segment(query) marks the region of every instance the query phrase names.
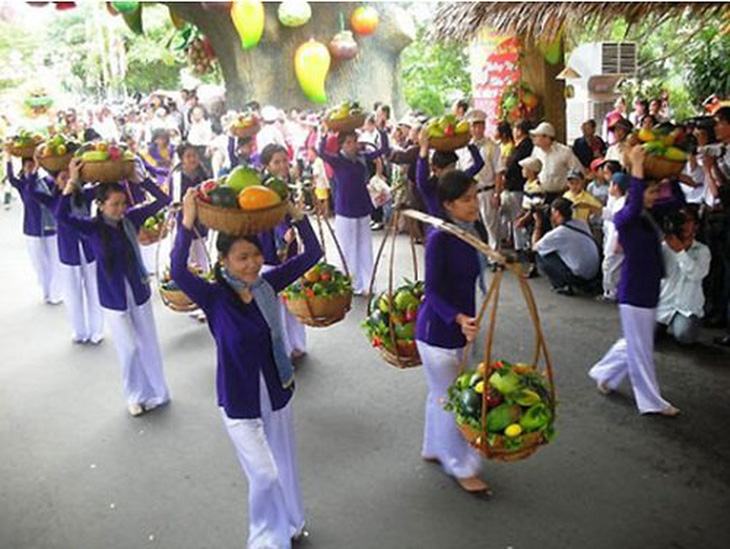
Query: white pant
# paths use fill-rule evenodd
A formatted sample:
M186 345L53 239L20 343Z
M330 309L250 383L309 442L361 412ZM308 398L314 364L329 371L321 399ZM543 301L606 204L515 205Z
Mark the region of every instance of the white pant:
M26 235L26 242L32 265L36 273L38 281L41 286L44 300L49 303L60 303L62 299L60 275L60 262L58 254L57 239L56 235L39 237Z
M306 335L305 326L299 322L299 320L290 313L283 300L279 297L279 305L280 315L283 337L283 341L286 353L289 355L294 351L306 352ZM276 267L269 265L264 265L262 269L262 274Z
M342 217L338 215L335 219L335 232L342 249L349 271L353 278L353 292L357 294L363 294L368 292L372 275L373 267L372 233L370 226L370 216L355 218Z
M522 199L523 193L519 191L510 191L504 190L501 195L501 206L500 210L501 218L505 226L512 231L515 248L517 250L526 248L522 243L526 239L522 238L518 233L523 230L515 227L515 223L522 212ZM518 242L522 246L518 248Z
M127 297L127 310L120 311L104 308L105 317L110 328L122 368L124 396L128 404L158 405L169 401L169 393L164 378L162 360L152 307L151 298L141 305L136 305L131 289L125 282Z
M61 264L61 274L64 300L72 327L72 336L74 340L79 342L90 341L97 343L103 339L103 315L99 299L96 268L95 262L87 263L81 249L81 264L77 266Z
M479 209L481 219L487 231L489 239L489 245L495 250L499 250L501 245L499 228L500 224L500 215L499 208L494 208L492 204L492 198L495 192L495 188L485 191L478 192Z
M619 339L602 359L590 369L589 376L614 391L628 373L638 408L641 413L660 412L671 405L661 397L656 377L653 356L656 310L621 304L619 310L624 338Z
M603 278L603 288L604 296L610 298L615 299L617 295L617 289L620 278L624 257L623 253L618 253L614 251L613 253L604 255L602 264Z
M200 268L206 273L211 269L206 250L206 238L194 238L191 244L189 258L189 263L197 265Z
M224 424L234 446L238 460L246 475L249 485L249 528L248 549L287 549L291 547L291 538L303 530L305 523L299 484L296 445L291 402L279 411L272 411L264 377L260 376L261 418L253 419L231 419L221 410Z
M140 246L140 255L142 259L143 264L147 272L151 274L155 274L157 270L156 262L157 260L157 246L160 244L153 244L155 245Z
M444 410L443 402L447 395L447 390L457 376L463 349L449 349L432 346L417 340L417 346L423 365L429 389L426 402L424 436L422 451L422 457L439 460L446 473L457 478L469 478L478 474L481 468L481 457L468 443L459 430L453 414Z

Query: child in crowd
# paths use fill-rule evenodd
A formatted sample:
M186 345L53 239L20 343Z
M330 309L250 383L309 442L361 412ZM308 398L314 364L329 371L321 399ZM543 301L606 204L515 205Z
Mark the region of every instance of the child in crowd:
M605 161L602 157L593 161L590 166L590 174L592 174L592 181L587 185L586 190L604 206L608 203L610 183L610 178L606 178L602 167Z
M515 222L515 249L520 259L528 261L531 265L529 272L529 276L537 276L537 271L534 254L531 249L530 243L531 239L530 235L532 226L533 214L537 212L545 212L545 193L538 179L539 174L542 169L542 161L535 157L527 157L519 162L525 182L522 201L522 212Z
M624 207L630 180L629 176L620 172L613 175L609 188L610 197L607 205L602 212L602 218L604 222L603 258L602 266L603 280L603 293L597 300L609 303L615 303L617 299L617 290L623 262L623 251L618 240L618 233L613 222L613 216Z
M600 215L602 208L601 203L594 197L584 189L585 181L582 172L578 170L572 170L568 173L567 184L569 190L564 193L563 197L572 202L573 206L573 219L577 219L588 223L589 217Z

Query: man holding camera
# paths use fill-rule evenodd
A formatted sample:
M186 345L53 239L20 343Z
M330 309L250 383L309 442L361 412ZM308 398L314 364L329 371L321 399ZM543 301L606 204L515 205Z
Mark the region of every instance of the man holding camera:
M680 212L674 224L670 224L662 245L665 275L661 283L661 290L657 313L657 322L666 327L667 333L683 346L695 343L699 337L700 322L703 312L705 299L703 293L702 282L709 272L711 256L709 248L695 239L698 227L698 217L693 209L687 209Z

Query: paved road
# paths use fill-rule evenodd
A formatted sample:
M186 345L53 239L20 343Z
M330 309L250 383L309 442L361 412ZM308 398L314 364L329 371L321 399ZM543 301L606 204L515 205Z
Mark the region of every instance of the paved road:
M559 402L558 439L528 460L512 464L486 463L485 474L496 492L491 501L473 499L435 467L419 460L425 386L422 371L397 371L380 362L358 329L365 305L358 301L346 321L326 330L310 330L310 354L299 366L296 406L303 494L312 533L307 548L397 548L632 549L727 548L730 503L730 396L730 354L708 347L684 351L672 344L662 344L657 353L658 373L665 396L685 412L677 421L638 416L626 387L615 398L600 397L585 372L602 355L619 333L617 309L582 299L551 295L543 279L533 284L555 365ZM214 351L207 329L187 316L167 311L155 295L155 309L173 402L169 407L136 419L127 415L121 394L119 369L111 340L96 348L72 346L63 308L41 305L20 234L18 203L12 212L0 212L0 305L3 315L0 345L0 549L91 549L112 548L229 549L244 547L247 530L246 484L221 423L214 396ZM498 353L509 358L528 352L533 337L514 281L507 280L501 308Z

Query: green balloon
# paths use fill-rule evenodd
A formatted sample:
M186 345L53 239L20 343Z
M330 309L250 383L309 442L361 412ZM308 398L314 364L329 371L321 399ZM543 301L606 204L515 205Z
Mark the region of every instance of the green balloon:
M140 2L138 1L115 1L111 3L117 11L121 14L126 14L131 13L135 11L139 8Z
M142 7L138 5L138 8L134 11L126 13L121 13L123 19L127 25L134 33L139 34L144 34L142 19Z

